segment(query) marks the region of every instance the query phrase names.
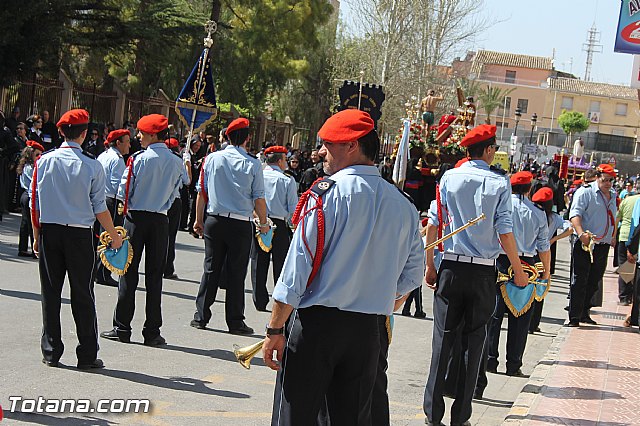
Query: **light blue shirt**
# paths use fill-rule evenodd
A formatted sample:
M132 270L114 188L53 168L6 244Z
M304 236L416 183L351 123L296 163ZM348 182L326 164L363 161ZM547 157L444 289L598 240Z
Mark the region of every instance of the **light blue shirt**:
M559 214L552 212L551 216L551 220L547 222L549 229L549 239L555 236L557 231L561 229L564 233L571 225L570 221L564 220Z
M437 210L437 201L432 199L427 215L429 224L437 227L439 226L439 222ZM438 271L440 266L442 260L443 253L439 251L437 245L434 249L434 263ZM446 215L446 210L443 209L443 221L445 222L443 228L442 236L444 236L451 232L449 224ZM452 244L451 239L448 239L443 242L443 248L445 252L450 249ZM439 238L437 235L436 240Z
M99 155L97 159L102 166L105 174L106 182L105 196L109 198L115 198L117 194L119 185L120 183L126 167L123 157L119 151L116 148L112 147Z
M570 213L570 219L577 216L581 218L582 226L583 230L592 232L595 236L597 243L610 243L613 235L615 219L617 213L616 198L616 194L612 189L610 192L610 198L608 202L598 186L597 180L588 185L581 187L575 192L571 206ZM611 216L606 212L610 212Z
M150 144L144 151L134 154L133 171L129 188L128 211L145 211L166 214L173 202L179 195L179 189L183 181L183 164L181 159L168 149L164 142ZM122 176L118 191L118 199L124 200L125 196L127 179L129 170L128 165Z
M459 167L446 171L441 180L440 187L441 201L452 229L456 229L484 213L486 218L475 225L451 237L451 244L444 252L488 259L495 259L503 252L497 235L513 232L511 193L511 186L506 176L491 170L488 164L482 160L470 160Z
M281 275L274 289L273 298L296 308L303 308L318 305L337 308L346 311L374 314L390 315L393 311L394 299L420 286L424 275L424 249L418 226L419 220L417 211L410 201L393 186L384 180L374 166L357 165L344 168L330 177L336 183L322 196L325 221L325 236L324 253L320 269L307 289L307 282L312 270L312 259L317 243L317 209L313 210L305 216L296 228ZM315 207L315 199L309 198L307 208Z
M37 173L33 177L36 181L36 193L32 194L30 186L29 193L30 197L35 197L35 205L40 214L40 222L90 228L94 223L96 214L101 213L107 210L105 199L105 177L103 169L98 161L82 153L80 145L74 142L66 141L59 148L42 155L37 162Z
M512 200L513 212L512 216L513 226L513 232L517 247L518 252L530 257L534 256L537 252L543 252L548 251L550 247L549 240L549 232L546 215L544 211L537 207L526 197L522 198L518 195L512 193Z
M25 164L23 168L22 173L20 176L20 183L22 188L26 190L29 190L31 185L33 172L33 165L31 164Z
M262 165L258 159L251 156L241 147L230 145L223 150L212 153L207 156L202 169L203 177L197 186L198 192L202 192L202 184L208 197L207 214L221 214L232 213L248 217L252 216L255 200L265 198L265 192Z
M293 215L298 201L297 189L295 180L284 174L282 170L276 165L267 165L263 171L265 192L265 198L267 206L267 211L269 216L283 217L286 221Z

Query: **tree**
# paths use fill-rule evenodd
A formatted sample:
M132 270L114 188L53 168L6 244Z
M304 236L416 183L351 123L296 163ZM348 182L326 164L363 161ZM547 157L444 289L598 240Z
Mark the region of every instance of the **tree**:
M561 114L559 115L558 120L559 125L567 135L567 141L566 146L569 146L573 134L583 132L589 128L590 123L585 115L577 111L569 111L563 110Z
M484 88L480 88L478 92L478 99L480 106L485 112L486 116L485 121L486 124L491 124L491 116L495 110L504 104L505 97L515 90L515 88L505 89L488 85Z

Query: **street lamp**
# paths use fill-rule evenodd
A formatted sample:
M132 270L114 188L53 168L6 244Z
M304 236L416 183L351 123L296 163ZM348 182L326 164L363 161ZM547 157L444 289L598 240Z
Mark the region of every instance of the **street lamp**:
M515 154L517 147L517 130L520 119L522 115L521 108L517 107L514 112L515 118L515 124L514 131L512 137L511 158L510 163L513 164L513 158ZM521 152L520 161L522 160L522 154Z
M534 113L533 114L531 117L531 131L529 143L530 146L533 145L533 135L534 131L537 121L537 115L538 114ZM527 165L529 161L529 150L527 153Z

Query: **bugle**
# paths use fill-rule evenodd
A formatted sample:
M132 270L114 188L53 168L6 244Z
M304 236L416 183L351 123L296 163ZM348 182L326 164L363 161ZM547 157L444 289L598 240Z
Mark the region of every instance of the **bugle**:
M436 247L436 246L450 238L456 234L472 226L485 219L486 217L483 212L481 215L474 219L469 220L466 224L460 227L439 239L429 244L425 248L425 250L429 250Z
M244 347L240 347L237 345L233 345L234 350L234 354L239 363L246 369L250 369L250 364L251 360L262 348L265 340L264 339L252 345Z

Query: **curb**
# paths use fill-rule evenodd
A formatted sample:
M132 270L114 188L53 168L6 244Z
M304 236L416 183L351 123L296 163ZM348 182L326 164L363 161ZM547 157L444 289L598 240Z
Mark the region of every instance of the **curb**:
M547 377L555 364L562 346L570 332L569 328L562 326L558 333L553 339L551 344L544 357L538 362L527 383L523 388L514 403L502 424L510 426L522 425L524 421L528 418L529 412L543 388Z

